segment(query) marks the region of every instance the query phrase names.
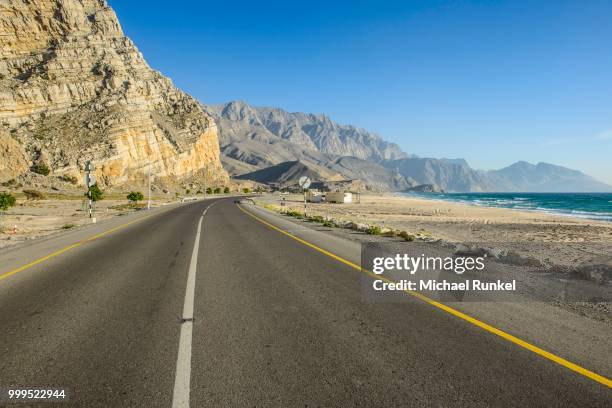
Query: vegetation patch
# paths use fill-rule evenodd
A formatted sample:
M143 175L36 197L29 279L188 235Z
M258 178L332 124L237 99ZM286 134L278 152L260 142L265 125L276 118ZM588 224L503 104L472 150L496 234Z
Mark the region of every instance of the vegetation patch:
M33 172L41 175L45 175L45 176L50 174L50 169L46 164L42 163L38 163L33 165L30 169Z
M8 193L0 193L0 210L3 211L7 211L8 209L16 204L16 200L15 197Z
M264 208L269 210L272 211L278 212L278 207L274 205L270 204L266 204L265 203Z
M307 220L311 222L322 223L323 223L327 220L322 216L318 215L314 215L312 216L308 216Z
M376 225L370 225L365 231L366 234L371 235L380 235L381 233L381 227L380 227Z
M90 187L88 193L83 194L94 202L102 200L104 198L103 193L103 192L99 187L97 183Z
M293 210L287 210L287 211L283 213L288 216L296 218L301 219L304 217L303 213Z
M397 236L402 238L406 241L411 242L415 240L415 236L411 234L410 234L406 231L400 231L397 235Z
M136 205L138 201L142 201L144 198L143 193L134 191L131 191L126 197L131 203L134 207Z
M138 209L145 208L145 204L139 203L131 203L127 204L120 204L112 206L109 206L108 209L116 211L133 211L134 209ZM116 214L119 215L126 215L124 214Z

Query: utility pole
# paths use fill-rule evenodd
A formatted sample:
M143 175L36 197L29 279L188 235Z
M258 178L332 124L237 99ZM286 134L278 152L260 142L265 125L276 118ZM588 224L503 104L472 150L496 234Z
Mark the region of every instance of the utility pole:
M92 222L95 222L95 219L93 219L92 202L92 195L91 188L95 183L95 175L92 174L94 168L91 161L87 161L85 168L85 184L87 188L88 206L88 214L90 219L92 219Z
M148 198L147 209L150 210L151 208L151 166L150 157L148 160Z
M208 173L206 164L205 166L204 164L204 187L203 191L204 195L204 199L206 199L207 177Z
M307 191L311 184L311 180L308 176L303 176L299 179L298 183L301 188L302 188L304 202L303 200L304 208L304 217L307 217Z
M306 219L307 215L307 196L306 192L307 192L306 188L303 188L303 194L304 202L303 200L304 208L304 216Z

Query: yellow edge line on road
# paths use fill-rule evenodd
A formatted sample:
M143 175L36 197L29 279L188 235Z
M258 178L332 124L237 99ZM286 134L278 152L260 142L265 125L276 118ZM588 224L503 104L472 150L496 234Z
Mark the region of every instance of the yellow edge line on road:
M151 214L140 218L136 219L92 236L88 238L65 247L57 251L35 260L29 263L10 271L0 275L0 281L25 270L64 253L70 250L97 239L123 228L135 223L151 217L156 214Z
M404 290L404 292L450 314L485 330L530 351L608 387L612 389L612 381L607 378L540 348L510 334L477 319L446 305L436 301L420 293L408 290ZM244 209L238 204L239 209L248 215L269 227L301 243L374 278L382 280L389 283L396 283L389 279L362 268L358 265L339 256L317 246L275 226L259 217Z

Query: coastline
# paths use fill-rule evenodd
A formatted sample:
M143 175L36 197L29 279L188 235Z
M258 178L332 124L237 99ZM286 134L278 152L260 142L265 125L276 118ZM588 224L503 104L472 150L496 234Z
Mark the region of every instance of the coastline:
M454 196L459 197L471 196L474 198L481 196L485 198L498 194L513 196L543 196L550 195L565 196L580 195L586 193L543 193L521 192L512 193L502 192L497 193L479 192L473 193L436 193L432 194L424 193L389 193L395 196L400 197L412 198L437 201L442 202L462 204L484 208L504 208L510 210L515 210L529 212L539 212L539 213L585 220L596 221L612 222L612 212L587 211L583 208L531 207L522 204L529 202L529 198L513 198L514 202L522 203L520 205L511 206L507 205L500 205L496 204L503 201L508 202L508 197L499 196L492 204L480 199L470 200L463 198L454 198ZM596 196L599 195L611 195L605 192L603 193L589 193ZM604 197L605 200L612 197Z
M360 195L361 202L348 204L308 203L307 208L308 215L316 215L344 222L353 222L406 231L420 240L439 240L452 243L473 243L509 252L515 252L528 259L533 259L544 267L566 269L575 267L591 260L595 256L610 256L612 245L612 222L564 216L546 212L498 207L487 207L432 198L408 197L387 193ZM303 200L301 195L268 194L255 199L262 205L270 206L276 210L287 209L303 212Z

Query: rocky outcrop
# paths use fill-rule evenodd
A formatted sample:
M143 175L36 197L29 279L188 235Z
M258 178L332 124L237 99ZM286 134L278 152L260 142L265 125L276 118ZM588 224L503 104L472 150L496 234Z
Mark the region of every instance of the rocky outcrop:
M79 174L87 160L93 160L99 180L108 185L126 183L143 177L150 161L154 175L175 178L191 177L205 171L209 180L227 181L227 175L221 165L217 129L214 121L193 98L176 88L168 78L151 69L131 40L124 35L114 12L104 0L1 0L0 5L0 122L1 129L20 145L30 165L41 162L49 166L54 174ZM23 172L23 162L16 168Z

